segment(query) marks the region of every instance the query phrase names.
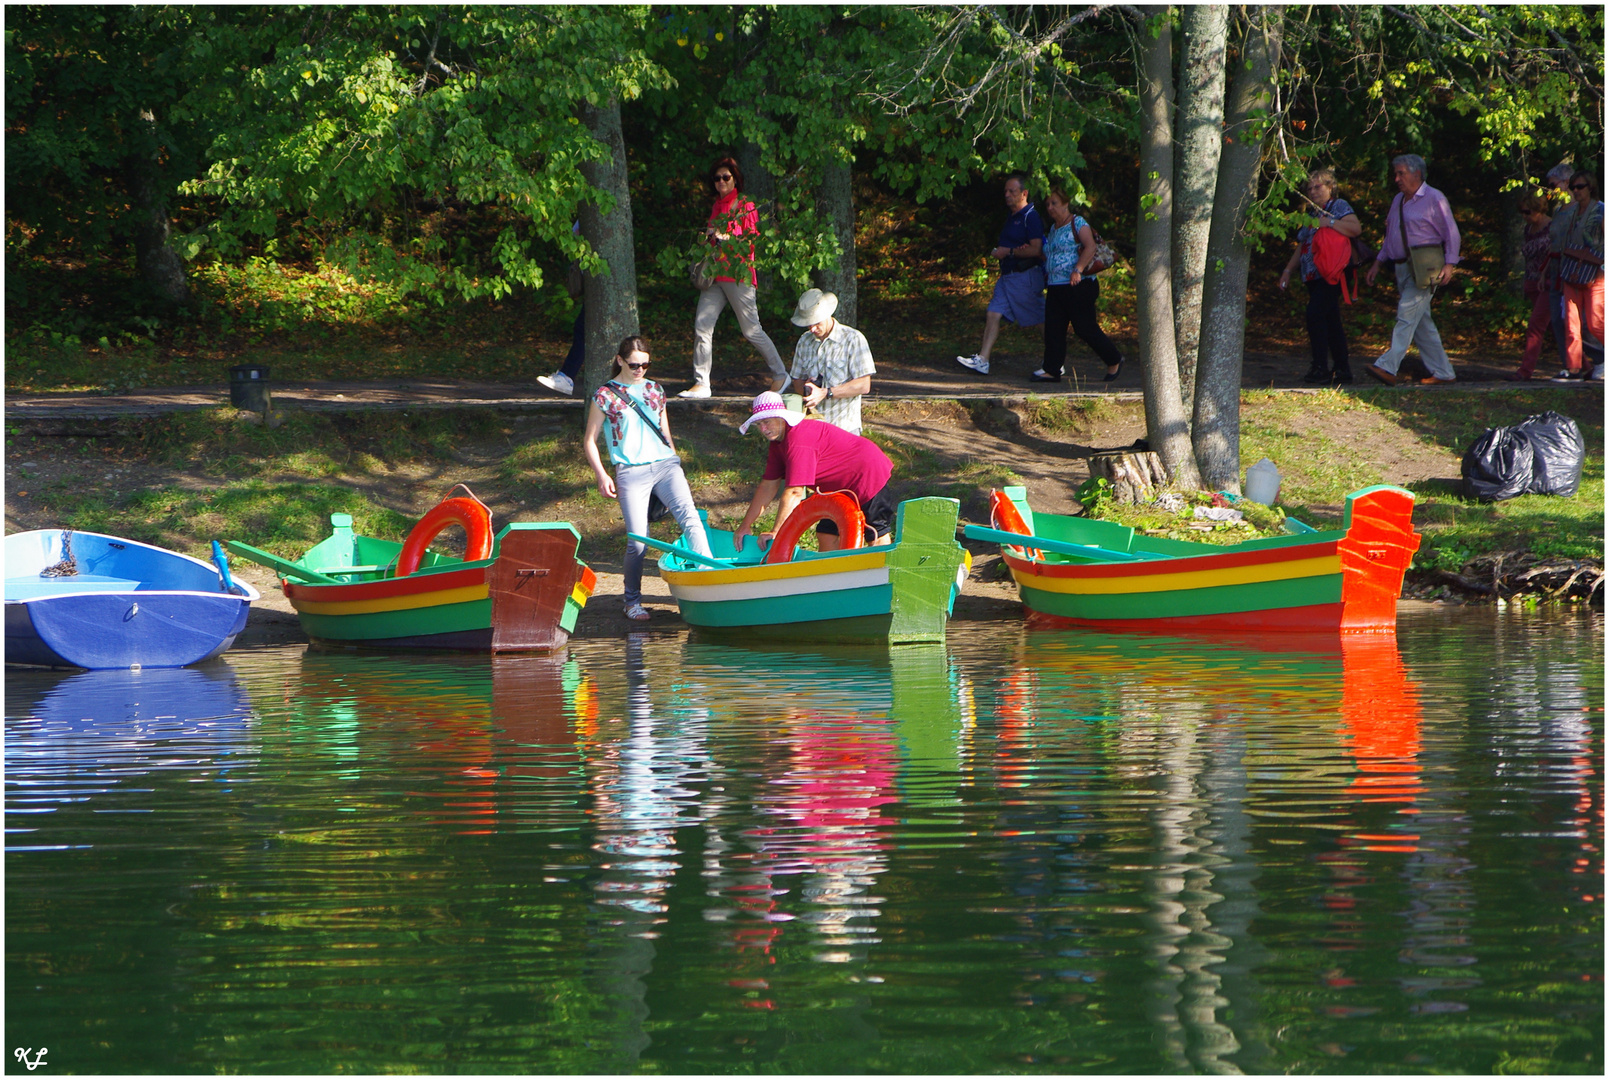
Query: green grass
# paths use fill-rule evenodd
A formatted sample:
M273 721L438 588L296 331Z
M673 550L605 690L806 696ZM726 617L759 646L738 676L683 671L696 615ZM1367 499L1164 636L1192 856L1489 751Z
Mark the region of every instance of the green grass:
M1416 497L1414 520L1424 538L1416 566L1455 570L1476 558L1503 552L1528 552L1540 556L1602 560L1604 540L1604 446L1600 397L1572 388L1497 393L1407 393L1382 389L1349 393L1326 391L1306 396L1247 391L1242 421L1242 462L1249 464L1266 455L1278 464L1285 478L1281 502L1291 515L1318 525L1339 525L1339 518L1328 510L1341 507L1348 492L1381 481L1380 472L1362 463L1357 448L1318 433L1315 416L1355 412L1405 428L1427 446L1461 455L1489 427L1509 425L1550 408L1573 418L1581 429L1586 450L1581 487L1573 497L1527 495L1493 505L1464 497L1454 466L1450 475L1409 484Z
M350 488L298 482L272 483L251 479L226 483L213 490L199 491L173 486L140 492L117 503L98 493L65 491L51 498L51 506L64 526L122 536L202 556L209 554L211 538L238 539L287 558L297 557L330 533L329 514L336 512L353 514L356 530L367 535L401 541L415 522Z

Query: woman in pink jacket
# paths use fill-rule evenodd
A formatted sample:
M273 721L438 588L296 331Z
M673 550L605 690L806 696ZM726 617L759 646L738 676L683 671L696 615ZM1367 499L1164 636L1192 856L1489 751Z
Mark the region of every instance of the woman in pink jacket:
M733 157L722 157L711 169L708 180L715 199L705 231L706 240L716 252L714 281L700 292L695 315L694 340L694 385L678 395L683 398L709 398L713 354L713 332L721 311L730 302L744 337L761 353L773 375L771 390L783 392L789 381L787 370L775 346L759 323L756 300L757 286L752 239L743 255L740 242L733 244L735 238L754 235L758 230L758 212L753 202L742 197L743 180L741 171Z

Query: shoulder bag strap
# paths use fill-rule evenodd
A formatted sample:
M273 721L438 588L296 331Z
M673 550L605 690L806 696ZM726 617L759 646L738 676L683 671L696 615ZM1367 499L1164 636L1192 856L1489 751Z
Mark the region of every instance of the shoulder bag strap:
M603 385L633 410L667 447L671 445L659 424L654 421L638 402L611 382L607 382Z

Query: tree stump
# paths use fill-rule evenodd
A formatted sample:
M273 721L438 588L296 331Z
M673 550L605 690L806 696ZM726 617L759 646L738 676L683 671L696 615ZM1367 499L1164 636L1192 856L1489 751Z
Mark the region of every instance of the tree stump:
M1088 460L1091 477L1104 477L1112 485L1114 501L1121 504L1141 504L1151 501L1158 489L1165 487L1168 479L1159 454L1149 451L1118 451L1092 455Z

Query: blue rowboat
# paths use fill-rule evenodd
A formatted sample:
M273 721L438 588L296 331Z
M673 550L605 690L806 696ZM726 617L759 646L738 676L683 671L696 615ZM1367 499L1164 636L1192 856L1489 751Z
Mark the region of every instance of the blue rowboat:
M181 667L214 657L228 648L245 625L250 603L260 596L251 585L233 580L221 550L214 546L215 561L211 563L144 543L91 532L51 529L17 533L5 537L5 662L9 665L90 668Z

